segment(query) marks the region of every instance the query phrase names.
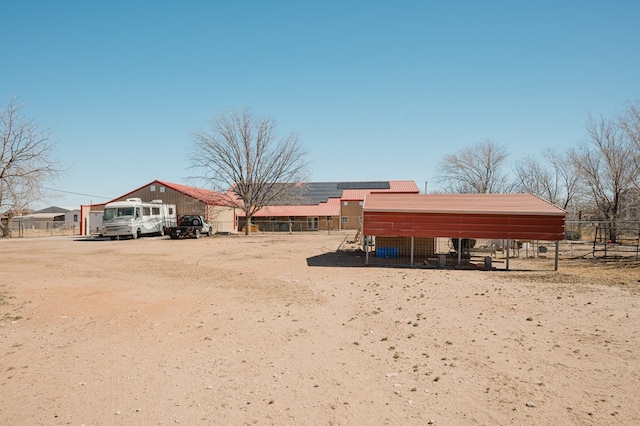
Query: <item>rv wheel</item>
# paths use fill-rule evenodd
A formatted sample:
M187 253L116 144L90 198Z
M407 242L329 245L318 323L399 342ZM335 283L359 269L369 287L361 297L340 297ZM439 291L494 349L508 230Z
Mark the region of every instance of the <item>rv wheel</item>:
M200 235L200 230L198 229L196 229L195 233L195 237L196 239L200 238L201 234Z
M132 238L135 239L137 239L141 234L141 233L140 229L137 229L135 233L132 234Z

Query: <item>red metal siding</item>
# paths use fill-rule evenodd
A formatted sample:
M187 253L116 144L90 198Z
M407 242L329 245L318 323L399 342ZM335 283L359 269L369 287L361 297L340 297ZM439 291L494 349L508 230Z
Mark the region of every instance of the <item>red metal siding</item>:
M564 240L564 216L540 215L514 215L507 212L503 214L445 214L423 213L365 212L364 211L363 235L384 236L445 237L513 239L526 240Z

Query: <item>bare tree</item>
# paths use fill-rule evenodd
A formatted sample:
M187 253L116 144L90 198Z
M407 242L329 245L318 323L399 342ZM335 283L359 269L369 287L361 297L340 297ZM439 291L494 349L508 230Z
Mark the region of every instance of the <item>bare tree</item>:
M626 111L619 117L619 124L625 135L635 149L634 150L635 163L638 168L638 177L640 177L640 99L634 103L628 102ZM635 186L640 189L640 181L636 180Z
M621 196L637 182L638 174L636 148L619 125L618 121L603 118L601 115L598 120L590 117L586 125L587 139L576 149L571 150L571 156L579 172L581 181L587 189L601 218L609 222L609 239L616 242L617 232L617 225L621 212Z
M269 118L258 118L253 115L250 109L246 108L240 112L233 111L215 116L210 120L208 129L195 132L193 149L190 156L190 161L194 168L202 172L198 178L208 181L215 191L225 194L224 200L228 205L239 209L244 212L247 224L245 234L250 234L250 226L253 215L265 206L285 203L286 199L291 193L291 185L304 180L307 166L305 159L306 153L300 145L298 136L292 133L279 139L276 134L276 122Z
M4 225L0 224L3 236L10 236L12 217L27 207L28 203L40 198L43 192L43 185L49 185L51 181L57 179L63 171L60 164L54 157L56 142L50 129L44 127L30 119L24 117L19 114L25 105L19 104L17 97L11 97L0 112L0 211L6 211L8 220Z
M437 180L445 191L453 193L498 193L511 192L514 184L508 179L508 175L504 171L509 155L504 146L498 144L490 140L486 140L473 146L465 148L457 154L446 155L439 165L439 173Z
M640 150L640 99L634 103L628 102L626 111L624 112L620 118L620 126L625 132L627 136L636 146L639 152Z
M542 161L535 157L531 156L526 157L516 165L514 172L518 179L518 189L523 192L528 192L538 196L559 207L567 210L579 194L579 176L576 169L576 165L571 159L568 153L559 153L553 149L545 149L542 153Z

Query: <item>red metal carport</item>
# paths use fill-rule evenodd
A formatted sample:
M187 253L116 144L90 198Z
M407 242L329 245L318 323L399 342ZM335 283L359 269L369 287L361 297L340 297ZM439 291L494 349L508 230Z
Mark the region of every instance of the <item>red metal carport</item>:
M531 194L393 194L371 193L365 198L363 209L363 236L368 237L384 236L468 238L481 238L515 240L539 240L556 241L556 258L555 267L557 271L558 241L563 240L565 233L565 211Z

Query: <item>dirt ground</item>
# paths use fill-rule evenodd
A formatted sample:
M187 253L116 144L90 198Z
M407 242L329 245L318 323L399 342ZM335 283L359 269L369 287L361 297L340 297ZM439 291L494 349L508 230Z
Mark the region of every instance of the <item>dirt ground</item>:
M569 425L640 425L640 268L637 261L603 262L563 253L557 273L550 259L511 260L512 271L491 271L366 267L361 252L338 252L347 235L316 233L215 237L175 241L162 237L117 241L71 237L0 240L0 425L166 425L170 424L275 425Z

